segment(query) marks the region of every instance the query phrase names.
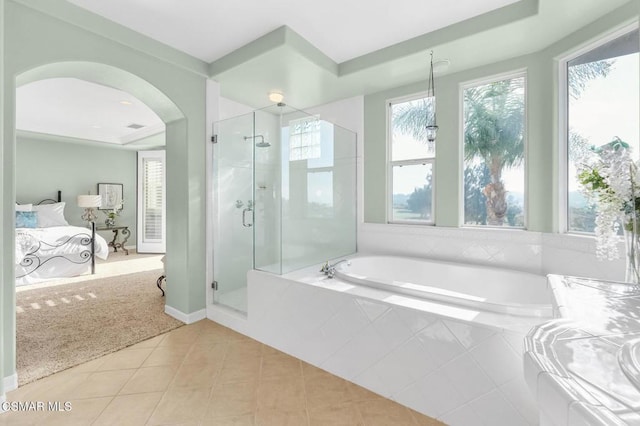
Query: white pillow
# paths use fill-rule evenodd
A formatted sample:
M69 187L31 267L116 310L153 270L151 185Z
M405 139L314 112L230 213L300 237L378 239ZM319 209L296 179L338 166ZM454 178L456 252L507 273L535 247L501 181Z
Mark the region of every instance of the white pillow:
M29 212L33 210L33 205L31 204L16 204L15 209L15 211Z
M42 228L56 226L69 226L68 222L65 220L64 215L65 202L60 202L58 203L37 205L33 206L33 211L38 211L38 227Z

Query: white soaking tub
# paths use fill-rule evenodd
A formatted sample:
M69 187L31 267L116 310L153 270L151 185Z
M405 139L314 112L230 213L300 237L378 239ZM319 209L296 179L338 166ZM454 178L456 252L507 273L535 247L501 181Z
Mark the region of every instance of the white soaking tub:
M544 276L523 272L490 267L431 260L386 256L364 256L352 258L336 266L335 278L357 284L419 298L467 307L479 310L520 316L537 317L553 317L551 294Z
M321 263L280 276L252 269L248 274L249 310L247 333L258 340L417 411L452 425L496 424L494 419L501 419L501 424L533 426L539 424L536 406L524 379L523 364L523 340L530 329L551 318L553 299L542 276L495 268L443 262L362 254L349 257L351 264L339 263L333 279L320 272Z

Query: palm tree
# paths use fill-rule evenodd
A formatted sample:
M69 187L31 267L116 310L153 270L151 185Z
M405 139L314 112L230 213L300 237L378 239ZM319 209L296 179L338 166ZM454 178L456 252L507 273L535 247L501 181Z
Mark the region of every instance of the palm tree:
M505 167L515 167L521 165L524 159L524 78L522 77L469 88L464 91L464 127L465 160L470 162L480 158L489 169L490 181L483 190L486 201L487 225L503 226L508 209L507 192L502 177L502 172Z
M568 83L569 95L574 99L578 99L586 87L589 81L601 77L606 77L611 70L616 60L600 60L596 61L577 64L570 64L567 75L568 79Z
M508 209L506 196L507 191L502 180L502 172L505 167L511 167L521 165L524 158L524 78L516 78L466 89L464 94L465 104L465 159L473 161L478 159L484 161L490 172L490 181L482 190L486 198L486 209L487 223L491 225L503 225ZM425 98L398 105L393 109L393 119L394 131L411 136L426 143L426 124L431 121L434 111L433 98ZM571 66L568 74L570 94L572 98L579 98L588 82L599 77L606 77L615 61L603 60Z
M433 122L434 107L433 98L429 97L406 102L393 107L393 117L392 121L394 126L394 131L407 135L411 135L415 140L427 142L426 131L427 123Z

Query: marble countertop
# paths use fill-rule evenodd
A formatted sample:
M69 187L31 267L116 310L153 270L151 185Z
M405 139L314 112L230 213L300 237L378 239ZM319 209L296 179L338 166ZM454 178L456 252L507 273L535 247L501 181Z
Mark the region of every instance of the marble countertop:
M629 284L555 275L549 275L549 281L554 297L555 319L534 328L525 339L525 379L539 404L541 425L640 425L640 287Z

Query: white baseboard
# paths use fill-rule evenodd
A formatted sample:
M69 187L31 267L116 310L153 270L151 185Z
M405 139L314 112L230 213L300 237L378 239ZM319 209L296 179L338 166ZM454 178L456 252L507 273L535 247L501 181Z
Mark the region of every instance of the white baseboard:
M206 318L206 309L202 309L198 311L188 314L186 314L172 307L165 305L165 313L185 323L186 324L190 324Z
M8 376L3 378L3 389L5 393L8 392L12 391L18 388L18 377L17 372L10 376Z

